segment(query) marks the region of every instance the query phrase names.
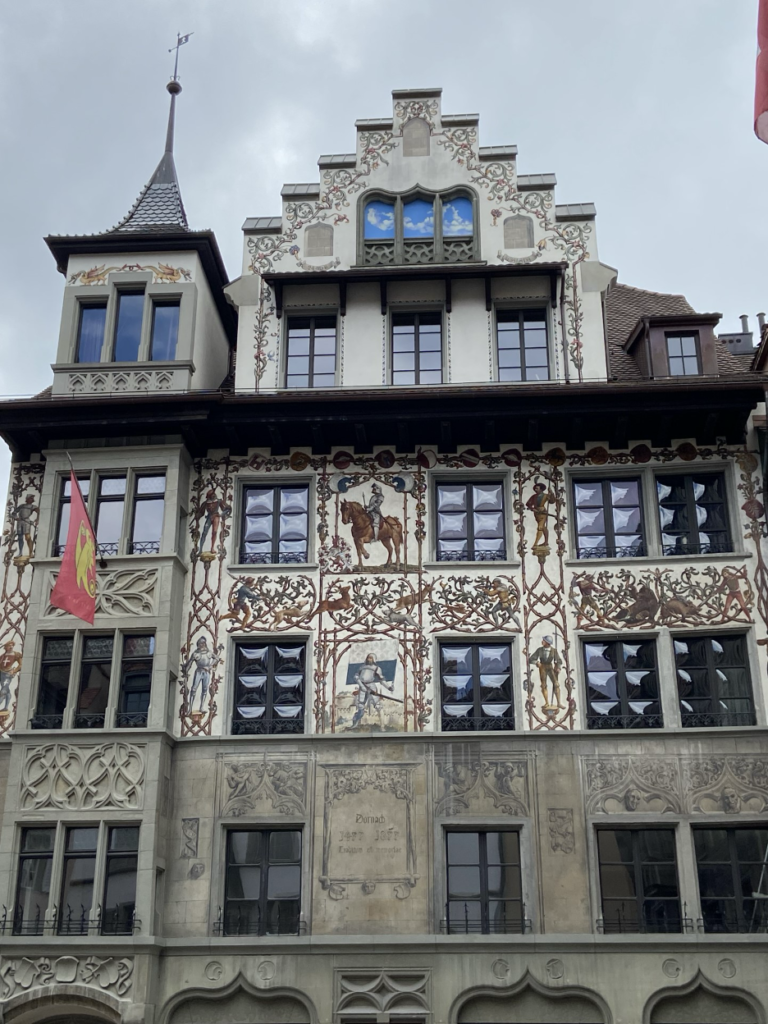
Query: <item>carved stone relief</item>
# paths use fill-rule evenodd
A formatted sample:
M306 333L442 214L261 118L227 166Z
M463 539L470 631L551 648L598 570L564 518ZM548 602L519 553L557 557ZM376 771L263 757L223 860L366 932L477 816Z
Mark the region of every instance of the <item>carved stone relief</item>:
M436 815L450 816L472 810L482 811L484 804L489 803L494 809L510 815L527 816L529 812L529 786L528 763L526 759L485 759L462 755L454 756L448 749L436 763L436 792L440 794L437 801Z
M567 854L572 853L575 847L575 841L573 819L573 809L569 809L549 808L548 813L548 828L551 851Z
M582 758L587 794L587 810L589 814L602 813L615 814L625 812L637 813L646 812L660 813L681 812L683 804L680 786L680 773L678 758L605 757L603 758Z
M17 958L0 958L0 972L1 998L5 1000L36 987L49 985L78 983L92 986L111 993L121 998L129 996L132 986L134 962L132 957L109 957L83 956L79 957L66 955L61 957Z
M762 813L768 808L768 759L739 756L713 756L708 758L682 760L684 787L689 808L694 813L724 813L728 815Z
M156 597L158 586L158 569L127 569L104 573L97 573L98 583L95 614L112 616L135 615L153 615L156 610ZM55 607L48 603L45 612L45 617L58 617L66 614L63 610ZM57 574L51 572L49 592L52 588Z
M67 810L113 808L127 810L139 809L142 805L145 770L145 755L143 747L123 742L112 742L94 746L76 746L61 742L26 748L21 777L20 803L23 810L36 810L50 807Z
M199 828L199 818L182 818L181 827L182 833L180 858L193 858L197 857L198 850Z
M336 1012L341 1018L354 1017L359 1014L384 1014L396 1007L398 1015L417 1015L421 1018L430 1012L430 972L426 970L393 970L381 971L361 970L336 971L335 983L335 994Z
M305 814L307 809L307 797L309 764L306 756L296 757L263 754L260 758L237 758L230 756L221 759L219 791L219 815L238 817L268 810L284 814Z

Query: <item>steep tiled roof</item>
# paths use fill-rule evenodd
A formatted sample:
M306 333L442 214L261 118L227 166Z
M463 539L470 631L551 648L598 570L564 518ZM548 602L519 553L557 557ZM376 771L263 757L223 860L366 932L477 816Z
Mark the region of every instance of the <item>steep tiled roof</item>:
M688 315L696 312L682 295L660 293L615 283L609 290L605 299L604 307L608 368L608 376L626 380L641 380L642 375L634 358L623 350L623 346L642 317Z

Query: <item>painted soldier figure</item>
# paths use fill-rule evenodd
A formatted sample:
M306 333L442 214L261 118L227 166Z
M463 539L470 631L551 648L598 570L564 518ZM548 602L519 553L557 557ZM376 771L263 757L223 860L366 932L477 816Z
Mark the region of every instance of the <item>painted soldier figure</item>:
M369 653L366 658L365 662L354 675L353 680L358 688L355 698L355 711L352 722L353 728L361 721L367 710L381 711L381 698L378 687L382 686L392 692L394 691L394 684L387 681L376 661L374 655Z
M11 695L11 685L14 678L20 671L22 659L22 655L14 649L14 641L6 641L3 645L3 650L0 656L0 711L8 711Z
M515 610L517 599L516 594L499 578L494 578L489 587L481 587L480 591L489 597L495 599L495 603L488 612L489 616L497 626L502 627L507 619L511 618L517 628L521 630L521 625Z
M384 496L381 487L377 484L373 482L371 490L371 497L369 501L364 507L370 518L373 534L373 540L377 540L382 518L381 507L384 501Z
M198 521L205 516L198 547L198 552L202 554L208 532L211 536L210 552L214 551L220 525L221 519L229 514L231 509L222 499L217 498L214 489L208 489L205 500L198 510L196 517Z
M240 622L240 614L243 613L243 618L240 624L243 627L247 626L251 616L251 610L248 603L251 599L255 601L259 599L259 595L252 589L255 584L255 578L249 576L244 578L236 593L231 605L231 610L221 616L221 620L228 619L233 619Z
M563 662L554 646L554 637L545 635L542 640L542 646L532 653L531 662L537 664L540 678L540 685L545 707L552 707L549 697L549 683L551 680L553 691L553 696L556 706L562 709L559 676L559 672Z
M722 572L722 582L719 589L727 594L722 614L722 622L727 620L731 606L736 602L744 612L749 620L750 616L750 610L741 589L741 579L747 579L746 567L742 567L738 570L726 567ZM740 609L736 608L737 617Z
M526 501L526 508L532 512L536 523L536 534L533 545L534 549L538 544L544 545L548 544L549 538L548 524L547 520L550 514L547 510L548 505L555 500L544 483L539 482L533 485L534 494Z
M194 663L195 667L192 684L190 690L189 705L191 711L193 708L197 692L200 688L200 710L202 711L210 684L212 669L219 660L218 656L208 648L206 637L201 637L197 642L196 649L190 656L184 666L185 673Z
M24 544L26 541L29 556L31 557L33 553L32 546L32 516L38 510L34 503L34 496L30 494L26 498L24 503L16 507L13 512L13 518L16 524L16 537L18 546L19 556L24 555Z

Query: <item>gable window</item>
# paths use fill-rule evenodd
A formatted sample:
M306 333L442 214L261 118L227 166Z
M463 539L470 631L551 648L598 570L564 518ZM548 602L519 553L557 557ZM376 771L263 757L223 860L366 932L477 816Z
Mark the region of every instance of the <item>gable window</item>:
M598 643L584 641L583 648L588 700L587 724L589 729L645 728L660 728L663 724L660 704L654 640L616 640Z
M335 385L337 324L336 316L320 316L318 317L292 317L288 319L287 330L286 388L310 388L331 387Z
M440 648L442 731L469 731L514 730L514 711L512 697L511 655L509 644L478 642L479 643L442 644Z
M498 380L503 381L536 381L549 379L547 324L546 309L525 309L523 310L497 310L497 328Z
M179 300L172 301L155 301L152 305L152 332L150 346L150 361L175 361L178 336L180 308Z
M705 933L766 933L768 927L768 827L747 827L743 828L694 828L693 835L697 866L702 919Z
M602 931L607 934L624 932L679 933L682 929L681 911L676 863L675 836L672 829L640 828L636 829L598 829L597 836L601 893L602 899Z
M142 328L144 308L144 290L140 291L122 291L118 293L117 316L114 343L113 360L117 362L134 362L138 360Z
M525 917L522 890L519 833L511 830L498 832L446 831L447 896L446 913L446 931L450 934L466 934L470 933L493 934L522 933L530 929Z
M224 935L261 935L298 934L300 929L301 875L302 838L300 830L260 830L236 831L232 830L227 833L227 850L225 874L225 897L223 917L216 929Z
M105 331L107 307L107 302L101 303L80 303L78 334L75 361L79 363L99 362L101 360Z
M362 206L361 243L360 262L370 266L397 264L449 263L472 261L478 258L475 224L475 202L473 197L460 191L431 194L420 193L403 196L370 197Z
M517 215L506 218L503 223L504 241L504 248L513 249L532 248L534 244L533 222L532 218L522 215Z
M430 124L422 118L412 118L402 127L403 147L403 157L430 156Z
M663 554L668 555L707 554L733 551L727 515L725 478L721 473L692 473L673 476L658 476L656 481Z
M308 486L273 486L255 485L244 488L243 514L240 558L242 564L280 564L303 563L308 559Z
M55 826L22 828L15 903L13 913L13 935L42 935L49 904L56 830Z
M701 374L698 332L666 334L666 341L669 372L670 376L684 376Z
M610 479L574 480L574 501L576 509L576 538L578 558L621 557L645 555L640 479Z
M396 385L405 385L442 383L442 315L438 312L426 312L422 313L392 313L392 383Z
M304 254L308 257L318 257L333 256L333 247L334 229L330 224L318 223L306 227L304 233Z
M713 636L675 637L674 642L678 692L683 727L706 727L755 725L754 704L747 655L745 635L719 635Z
M234 735L253 734L302 733L304 729L305 643L279 643L257 644L243 641L235 646L235 688L232 730Z
M503 492L502 481L487 481L480 483L441 483L437 485L437 548L436 553L438 561L492 561L503 560L506 556Z

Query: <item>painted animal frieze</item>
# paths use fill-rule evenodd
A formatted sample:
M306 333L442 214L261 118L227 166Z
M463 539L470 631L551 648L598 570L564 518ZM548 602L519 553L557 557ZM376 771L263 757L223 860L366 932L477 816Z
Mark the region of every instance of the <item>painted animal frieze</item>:
M492 576L484 575L473 577L466 575L443 577L429 585L429 608L432 631L451 630L473 632L511 631L518 632L522 629L519 615L520 605L520 590L518 584L511 576L505 575Z
M261 574L255 576L237 576L230 587L227 599L227 611L220 616L220 622L226 622L227 633L260 631L279 632L301 628L308 628L312 617L317 613L316 587L311 577L304 575L287 575L272 576Z

